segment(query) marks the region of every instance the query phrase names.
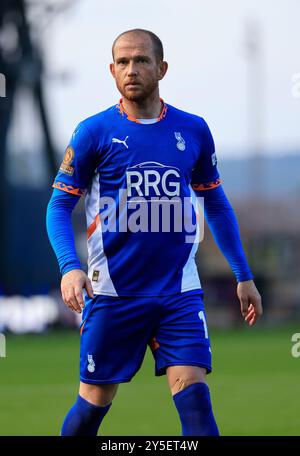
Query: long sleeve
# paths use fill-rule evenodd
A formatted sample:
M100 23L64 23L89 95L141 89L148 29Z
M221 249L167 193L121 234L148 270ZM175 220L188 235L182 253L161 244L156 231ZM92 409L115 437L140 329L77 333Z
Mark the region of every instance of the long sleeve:
M195 190L196 195L200 197L204 197L204 212L207 223L218 246L228 262L238 282L254 279L246 259L243 248L240 236L238 224L233 208L227 198L221 185L218 185L217 187L206 190Z
M76 252L74 236L71 217L72 212L80 197L57 189L54 189L47 208L46 221L47 231L49 239L58 261L60 269L62 275L73 269L81 269L81 265Z

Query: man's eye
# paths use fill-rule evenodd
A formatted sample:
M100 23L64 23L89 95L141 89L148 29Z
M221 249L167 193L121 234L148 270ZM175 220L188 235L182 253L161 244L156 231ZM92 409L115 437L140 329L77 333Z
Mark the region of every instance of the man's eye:
M122 60L118 62L119 64L124 65L126 64L126 61L124 60Z
M140 63L146 63L147 61L147 60L143 58L139 58L138 61Z

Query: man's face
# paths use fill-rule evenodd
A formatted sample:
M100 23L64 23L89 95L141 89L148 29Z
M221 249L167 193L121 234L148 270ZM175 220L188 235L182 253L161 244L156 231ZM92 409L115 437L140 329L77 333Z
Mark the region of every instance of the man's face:
M114 49L114 63L110 64L110 69L113 76L115 78L117 87L123 97L131 101L141 102L150 96L158 86L158 81L162 79L167 69L167 62L158 62L155 55L151 38L146 34L127 33L119 38L116 43Z

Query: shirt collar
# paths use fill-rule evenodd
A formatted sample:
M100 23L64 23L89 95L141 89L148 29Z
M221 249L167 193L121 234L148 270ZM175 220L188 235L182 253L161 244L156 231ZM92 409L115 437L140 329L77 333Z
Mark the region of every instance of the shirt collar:
M127 119L136 123L141 123L139 120L128 113L127 112L124 107L122 101L124 100L121 98L116 106L116 107L121 115L124 116L124 114L127 118ZM167 106L162 98L160 98L160 100L162 104L162 109L160 114L159 117L157 117L156 121L158 122L162 120L166 115L167 111Z

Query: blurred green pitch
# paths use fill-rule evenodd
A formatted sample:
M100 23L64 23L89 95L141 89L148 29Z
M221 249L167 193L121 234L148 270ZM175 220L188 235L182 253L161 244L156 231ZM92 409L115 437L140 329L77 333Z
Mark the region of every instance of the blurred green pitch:
M222 435L300 435L299 419L300 399L299 381L300 375L300 358L291 357L291 335L300 331L299 327L280 329L245 328L233 331L210 330L213 355L213 372L208 378L216 418ZM78 391L79 345L79 331L55 331L45 335L7 336L7 358L0 358L0 435L59 435L60 427L66 413L75 399ZM167 386L166 377L154 377L154 365L151 353L148 349L141 369L130 383L121 384L113 404L102 425L101 435L155 435L180 435L180 423Z

